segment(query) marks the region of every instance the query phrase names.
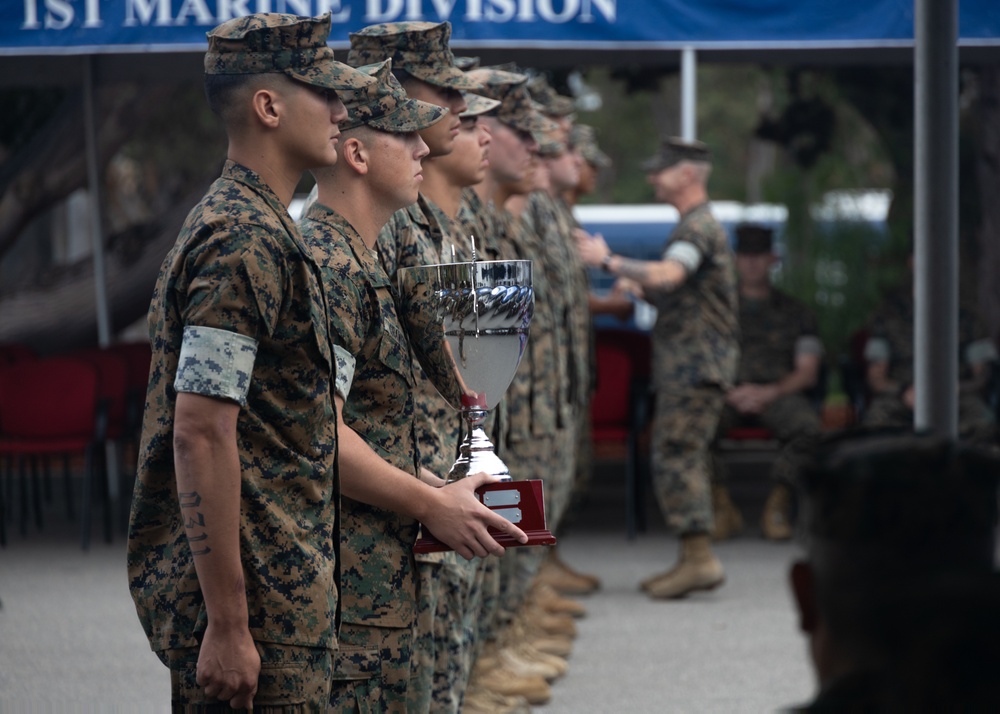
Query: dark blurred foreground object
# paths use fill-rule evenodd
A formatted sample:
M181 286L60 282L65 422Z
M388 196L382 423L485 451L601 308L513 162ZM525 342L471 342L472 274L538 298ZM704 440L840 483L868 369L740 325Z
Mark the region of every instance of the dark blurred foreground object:
M835 437L818 448L815 462L801 470L800 479L806 559L792 565L791 580L802 628L808 637L821 692L814 701L800 710L809 712L858 711L871 712L996 711L998 688L994 673L1000 639L996 635L1000 610L994 561L1000 457L993 452L928 435L884 431Z

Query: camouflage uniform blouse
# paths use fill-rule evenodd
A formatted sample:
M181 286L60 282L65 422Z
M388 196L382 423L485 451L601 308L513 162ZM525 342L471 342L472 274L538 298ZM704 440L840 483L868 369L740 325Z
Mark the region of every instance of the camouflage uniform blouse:
M736 277L733 254L729 247L726 233L710 212L709 205L705 203L694 208L684 215L667 240L664 253L676 242L684 242L696 247L701 257L701 265L680 287L670 292L647 291L647 299L659 310L653 330L653 378L658 389L673 389L714 384L726 389L732 386L736 373L739 356Z
M568 251L567 235L568 227L561 222L561 217L553 200L546 191L536 190L529 195L521 218L526 232L533 238L532 243L537 248L533 274L543 271L553 320L555 357L554 379L546 386L554 399L559 428L564 428L572 423L574 398L573 327L570 322L570 310L572 297L573 263ZM536 299L543 297L536 294Z
M399 469L415 474L417 454L414 430L413 379L409 346L397 317L392 287L373 250L369 250L352 226L342 216L317 202L302 219L302 230L322 271L330 314L330 335L338 368L336 384L337 394L344 398L343 419L381 458ZM396 627L410 627L415 616L415 574L412 550L417 531L417 521L396 513L344 498L341 507L341 589L342 619L346 623Z
M819 339L817 322L810 310L800 301L773 287L768 300L754 300L740 299L739 323L741 332L740 346L741 352L737 382L763 384L778 382L794 370L796 356L801 338L812 338L818 351Z
M335 476L336 424L331 392L332 366L325 304L316 266L283 204L253 171L228 161L223 173L189 215L160 272L148 313L153 354L128 542L128 578L137 611L154 650L198 646L197 634L206 628L207 616L179 507L173 457L173 435L176 377L181 390L240 401L237 435L242 478L240 540L251 633L256 640L302 646L334 646L336 601L336 513L339 484ZM234 332L233 341L256 345L256 354L245 397L220 391L212 377L213 363L202 380L191 379L191 359L178 367L185 327L213 328L218 336Z
M395 213L378 238L380 258L395 286L396 271L401 268L453 262L451 247L454 246L457 259L463 261L471 259L470 251L460 242L456 243L440 219L443 214L421 194L417 203ZM414 393L417 439L421 465L443 478L454 461L461 428L461 418L458 412L443 398L417 362L414 366L417 381Z
M915 303L913 297L913 282L907 281L900 287L888 293L874 315L870 333L870 343L880 341L888 351L887 358L889 362L888 377L906 385L914 383L914 319ZM983 356L970 347L982 347L984 340L988 345L988 337L974 314L966 306L960 305L958 319L958 344L960 352L958 363L960 380L968 380L973 377L972 364L981 360ZM995 353L991 350L985 356L990 359ZM875 355L868 353L869 359L875 359Z

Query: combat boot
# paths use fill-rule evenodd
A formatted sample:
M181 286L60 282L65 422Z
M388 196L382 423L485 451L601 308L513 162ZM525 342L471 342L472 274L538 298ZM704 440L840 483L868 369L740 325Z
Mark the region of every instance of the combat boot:
M522 696L506 696L480 686L474 686L470 685L467 689L462 702L461 711L465 714L529 714L531 710L527 700Z
M711 541L709 535L704 533L682 535L680 561L677 567L662 577L651 582L645 589L648 595L655 599L674 599L683 597L692 592L703 590L711 590L723 584L725 577L723 567L711 551Z
M565 614L578 618L586 616L587 609L579 602L562 596L553 588L543 582L535 582L528 597L530 601L549 613Z
M792 535L792 530L790 522L791 498L791 490L787 485L778 484L771 491L765 503L761 518L761 528L764 538L775 541L791 539Z
M543 564L538 575L537 580L551 586L558 592L565 595L582 595L589 594L600 588L600 580L595 576L578 572L562 561L557 552L554 548Z
M728 539L739 533L744 526L742 514L733 502L728 487L720 485L712 485L713 520L714 524L711 533L713 541L720 541Z
M497 694L507 697L523 697L530 705L539 705L546 704L551 698L551 686L541 677L520 677L502 667L487 668L481 667L477 662L477 667L468 687L481 687Z

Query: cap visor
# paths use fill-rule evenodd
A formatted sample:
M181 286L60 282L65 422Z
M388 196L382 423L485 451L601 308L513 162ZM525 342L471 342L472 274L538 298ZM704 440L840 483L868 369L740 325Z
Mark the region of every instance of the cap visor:
M474 81L463 72L455 67L428 67L401 67L419 79L436 86L464 91L471 91L482 90L482 85Z
M288 75L308 84L334 90L347 90L364 88L373 84L377 81L374 77L333 59L319 61L308 67L285 70Z
M480 116L500 106L501 102L468 91L464 96L467 106L466 111L462 112L460 116L465 117Z
M422 101L407 98L394 112L367 122L367 125L379 130L391 133L409 133L423 130L439 121L448 113L447 109Z

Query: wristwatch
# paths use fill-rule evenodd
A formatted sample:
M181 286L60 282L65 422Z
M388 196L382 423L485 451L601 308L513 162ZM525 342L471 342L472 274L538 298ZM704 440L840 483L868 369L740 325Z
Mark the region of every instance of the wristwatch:
M601 259L600 267L604 272L611 273L611 261L613 257L613 253L609 253Z

